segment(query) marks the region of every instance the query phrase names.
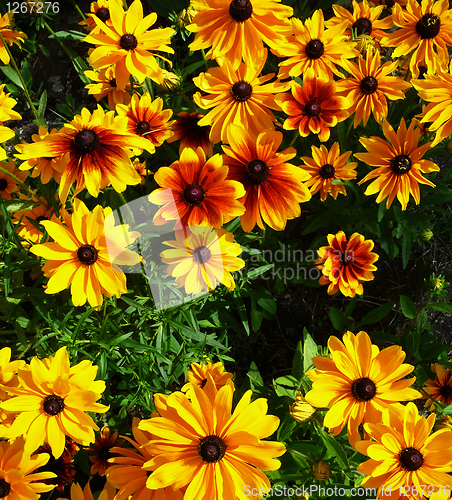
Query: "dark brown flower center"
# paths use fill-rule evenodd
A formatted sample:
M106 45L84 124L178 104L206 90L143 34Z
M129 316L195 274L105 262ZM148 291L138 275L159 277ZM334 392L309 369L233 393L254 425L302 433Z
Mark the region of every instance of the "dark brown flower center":
M385 2L385 6L390 9L391 8L395 5L395 1L393 0L386 0Z
M136 37L132 34L124 34L120 39L120 46L122 49L130 51L130 50L134 50L137 46L137 41Z
M334 167L330 164L326 164L322 166L320 170L320 173L323 178L328 179L334 177L335 173L335 171Z
M39 223L43 221L44 220L49 220L48 217L41 215L40 217L39 215L36 219L36 222Z
M96 15L99 19L105 23L109 18L110 20L110 13L108 9L106 8L100 8L96 13Z
M105 461L107 461L111 458L114 457L114 454L110 452L111 447L107 446L103 447L101 447L97 452L98 457Z
M418 470L423 464L423 457L421 453L416 449L412 447L403 449L399 456L400 464L405 470L412 471Z
M421 18L416 25L416 31L422 39L431 39L437 36L440 30L441 22L437 16L433 14L424 14Z
M206 378L204 379L203 379L201 383L201 387L204 388L204 386L205 386L207 382L207 378Z
M151 127L149 123L150 122L144 121L139 121L136 126L136 130L139 135L144 135L145 133L150 131Z
M3 498L9 495L10 491L10 484L5 481L4 479L0 479L0 498Z
M97 261L98 257L98 251L91 245L82 245L77 251L77 257L81 263L87 265L91 265L95 263Z
M306 55L311 59L317 59L321 57L323 55L324 51L324 45L320 40L316 39L314 40L310 40L308 44L306 45L305 50Z
M183 196L185 200L189 205L193 206L201 204L206 195L205 191L200 185L196 184L190 184L184 189Z
M250 18L253 12L252 3L248 0L233 0L229 7L229 13L232 18L237 22L241 23L245 21Z
M261 184L265 182L269 176L270 170L267 164L261 160L257 159L252 161L247 165L246 169L246 173L251 182L256 185Z
M5 190L8 185L8 183L6 179L2 178L0 178L0 191L1 191Z
M204 246L199 246L201 247L196 248L193 254L193 256L197 263L204 264L209 261L209 260L211 256L211 252L208 248Z
M252 93L252 86L248 83L244 81L239 81L234 84L231 89L231 93L234 99L238 101L245 101L251 97Z
M110 80L109 83L110 86L116 88L117 85L116 80L115 78L114 78Z
M221 460L224 456L226 451L226 446L223 440L217 436L213 435L209 435L201 440L198 446L198 453L202 460L209 463L217 462Z
M369 35L371 34L372 30L372 24L370 20L366 18L359 18L352 26L353 30L357 29L357 36L364 34Z
M360 86L361 91L366 94L371 94L375 92L377 90L378 86L378 82L375 78L371 76L367 76L361 81Z
M53 416L58 414L62 412L65 406L64 401L61 397L54 395L49 395L44 399L43 408L45 412L49 415Z
M92 152L96 149L99 144L99 136L92 130L84 129L78 133L75 138L74 142L77 149L83 154Z
M311 117L317 116L319 115L321 111L321 107L319 103L315 100L311 100L306 103L304 108L306 115L310 116Z
M427 74L428 70L429 69L425 66L422 65L418 66L419 71L419 75L418 78L421 79L425 79L425 75Z
M359 401L369 401L375 396L376 392L376 387L373 381L368 378L364 377L355 381L352 386L352 393L355 398Z
M346 266L351 265L354 261L354 251L352 250L345 250L345 252L341 252L339 256L339 261L341 265Z
M394 173L398 175L402 175L406 174L410 171L412 164L411 160L410 160L409 156L403 154L397 156L391 160L391 168Z
M441 395L445 397L448 397L452 395L452 387L448 385L445 385L441 387L439 392L440 392Z

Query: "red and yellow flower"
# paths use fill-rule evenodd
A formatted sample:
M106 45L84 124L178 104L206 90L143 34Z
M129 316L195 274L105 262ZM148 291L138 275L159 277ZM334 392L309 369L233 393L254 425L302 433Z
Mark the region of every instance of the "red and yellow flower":
M210 140L209 137L211 126L200 126L199 121L205 116L196 112L190 113L182 111L172 123L172 128L174 135L167 140L168 144L180 139L179 154L180 155L185 147L189 147L195 151L200 146L207 157L212 156L213 150L213 144Z

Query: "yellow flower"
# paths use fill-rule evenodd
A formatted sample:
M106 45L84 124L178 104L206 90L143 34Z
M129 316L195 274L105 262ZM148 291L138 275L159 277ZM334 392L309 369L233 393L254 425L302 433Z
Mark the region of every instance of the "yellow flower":
M118 440L118 430L111 434L108 426L104 426L101 430L99 435L92 446L88 448L90 461L93 463L90 470L91 476L97 473L101 476L105 476L106 472L111 465L108 461L111 458L115 456L110 450L115 446L122 446L124 440Z
M20 47L24 39L28 38L26 34L18 30L15 30L14 26L13 13L9 12L0 18L0 32L5 41L11 46L14 43ZM10 57L2 41L0 39L0 59L5 65L9 65L10 61Z
M89 70L84 72L85 75L96 83L86 85L85 88L88 89L88 94L93 95L98 102L104 97L107 96L110 110L114 110L117 104L129 105L131 99L130 90L130 81L128 82L123 90L118 89L116 81L114 77L114 66L101 69L99 72Z
M94 441L94 430L99 430L90 416L84 412L105 413L109 407L96 403L105 389L105 381L94 381L97 371L97 366L93 366L92 362L85 360L72 367L65 347L61 347L54 356L50 356L42 361L35 356L29 365L17 371L21 387L8 389L14 397L0 404L2 409L16 414L15 420L7 431L6 437L11 440L20 436L25 436L25 451L30 454L45 442L49 443L54 457L59 458L64 451L66 434L78 443L86 445Z
M11 350L9 347L5 347L0 350L0 401L5 401L11 397L8 393L8 388L13 388L18 387L19 381L17 374L18 369L23 368L25 364L25 362L21 360L10 361L11 357ZM12 415L0 409L0 434L2 436L14 419Z
M21 115L12 109L17 103L17 101L11 97L9 93L5 93L4 88L6 84L2 84L0 87L0 122L11 120L20 120L22 119Z
M316 410L312 405L307 402L299 390L297 393L295 402L290 406L290 415L298 422L302 423L307 422L313 417Z
M195 385L203 389L206 385L209 377L211 377L216 388L219 389L231 381L233 377L232 373L225 371L224 363L218 362L213 364L209 362L205 363L191 363L191 370L187 370L187 382L181 389L182 392L187 392Z
M319 481L325 481L329 479L331 474L331 471L329 463L325 461L321 460L312 465L312 471L315 478Z
M425 394L423 398L427 399L425 406L430 406L431 410L434 408L433 401L434 400L444 403L446 405L452 404L452 370L443 368L441 364L435 363L430 366L432 370L436 375L435 379L431 379L427 380L422 390Z
M21 188L20 184L15 179L4 172L0 171L0 195L3 199L10 200L14 198L19 192ZM1 167L21 181L24 182L28 176L28 172L23 172L16 167L16 162L14 159L10 159L6 165L4 163L0 163Z

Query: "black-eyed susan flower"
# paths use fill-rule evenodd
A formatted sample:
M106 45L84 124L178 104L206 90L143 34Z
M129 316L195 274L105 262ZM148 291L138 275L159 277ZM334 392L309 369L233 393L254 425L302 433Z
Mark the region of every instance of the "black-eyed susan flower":
M188 46L192 51L212 47L207 53L207 57L212 59L227 58L234 69L238 68L242 60L248 64L253 63L261 54L264 42L271 47L275 47L276 43L284 43L285 35L290 34L290 24L288 19L293 13L293 8L285 5L279 0L217 0L205 0L204 4L191 23L185 28L189 31L196 32L195 40Z
M300 391L297 391L296 399L292 405L290 405L290 414L297 422L301 423L308 422L315 415L316 409L310 404L305 399Z
M395 100L404 98L404 91L411 87L410 83L397 76L388 76L398 67L398 62L387 62L381 65L381 57L379 52L372 53L369 48L366 57L359 56L358 63L350 61L343 61L343 67L353 76L337 82L337 93L348 98L350 103L349 114L354 114L354 127L356 128L361 121L366 125L371 113L379 124L387 117L388 111L387 99Z
M209 137L211 126L201 126L197 123L205 116L196 112L190 113L181 111L172 123L172 128L174 135L167 139L168 144L180 139L179 154L180 155L185 147L189 147L195 151L200 146L207 157L212 156L213 148L213 144L210 140Z
M229 384L217 390L213 401L207 395L205 391L196 386L191 387L190 401L184 393L176 392L168 396L154 395L154 403L161 416L141 421L138 428L153 435L146 447L147 451L154 457L144 465L156 468L147 481L147 487L153 490L170 486L175 489L187 487L183 500L210 500L214 498L230 498L243 497L246 486L252 488L270 488L269 479L258 469L269 470L277 470L281 464L275 458L285 453L285 447L282 443L262 440L273 434L279 424L279 418L267 414L267 401L261 397L251 403L251 391L247 391L238 403L231 416L233 389Z
M21 188L20 184L17 181L17 179L23 182L28 176L28 172L24 172L16 168L16 162L14 159L10 159L7 164L1 163L0 164L1 167L12 175L11 176L4 172L0 170L0 195L3 199L10 200L14 198L19 192Z
M145 184L146 178L147 176L152 175L155 173L151 171L146 168L146 161L140 161L140 159L139 158L135 158L133 162L133 166L136 171L140 176L142 185Z
M195 385L203 389L205 387L208 380L208 376L212 377L213 382L216 388L219 389L231 381L233 377L232 373L226 371L223 363L219 362L212 364L209 359L206 363L191 363L191 369L187 371L187 383L182 387L181 391L186 392L194 385Z
M10 93L5 93L4 88L6 84L2 84L0 87L0 122L11 120L18 120L22 119L21 115L17 112L12 109L17 103L17 102L14 98L10 97Z
M312 472L315 479L319 481L325 481L329 479L331 475L331 468L329 462L323 460L319 460L312 465Z
M57 183L61 183L61 175L67 163L67 158L62 158L61 156L53 157L43 157L31 158L26 154L27 150L27 143L16 144L15 148L21 154L15 155L20 159L26 159L19 166L20 170L28 170L33 169L30 175L34 178L40 176L41 184L47 184L53 177ZM45 126L41 125L38 130L38 134L32 134L32 140L37 144L50 134L55 134L59 131L53 128L50 133L49 133Z
M128 120L126 129L129 134L140 136L150 142L148 149L151 153L155 152L155 148L161 145L165 140L173 135L171 128L171 122L168 122L172 115L172 109L163 109L163 99L159 97L153 100L147 92L141 96L134 94L129 105L119 104L115 107L119 117L124 117Z
M162 167L155 173L154 178L161 188L153 191L149 196L149 201L157 205L163 205L155 214L153 222L157 225L162 225L170 221L176 221L176 225L187 226L196 226L201 225L215 227L219 227L233 218L243 214L245 210L244 205L237 200L245 195L245 191L241 183L227 179L228 167L224 165L221 155L215 155L206 161L205 155L201 147L194 151L190 148L184 148L179 160L175 162L169 167Z
M297 129L302 137L306 137L311 133L317 134L321 142L327 141L330 136L330 128L336 126L338 122L345 120L348 116L347 110L351 105L350 101L345 97L336 94L336 83L333 79L315 76L314 70L310 67L305 73L302 86L294 81L291 82L292 94L283 93L276 96L276 101L288 116L285 121L283 127L287 130Z
M112 23L111 27L107 26L97 15L92 18L101 30L101 34L89 34L83 40L97 46L88 59L94 70L105 68L114 64L114 76L119 90L124 90L131 74L141 83L148 77L159 83L162 78L162 70L156 60L156 52L175 53L170 46L170 37L174 34L174 29L170 28L157 29L148 31L158 18L155 12L143 18L143 8L141 0L134 0L126 12L119 3L109 2L109 10Z
M0 33L7 44L11 46L13 43L21 47L21 43L28 38L26 34L20 31L15 29L15 25L12 12L8 12L0 18ZM9 65L10 61L10 57L7 50L4 45L0 39L0 59L5 65Z
M92 446L88 448L89 457L92 464L90 471L91 475L98 474L101 476L105 476L107 470L111 465L108 460L115 456L111 451L112 448L116 446L122 446L124 442L124 439L118 440L118 430L111 434L109 427L105 426L101 430L99 435Z
M280 110L280 106L275 102L275 94L289 89L290 83L283 83L278 80L268 83L274 77L273 73L259 77L265 63L267 51L265 50L249 64L242 63L235 71L227 59L222 58L220 67L210 68L207 73L202 73L197 77L193 79L195 85L208 94L203 96L198 92L193 97L196 104L204 109L212 109L198 122L198 126L212 125L210 133L210 139L214 144L220 141L227 142L226 130L230 123L240 123L248 130L256 135L264 129L274 128L273 123L276 119L271 110Z
M95 16L102 21L109 27L112 27L112 23L110 11L109 6L110 2L115 2L121 4L120 0L97 0L90 3L90 12L86 14L86 19L82 20L78 24L89 30L91 34L100 34L101 30L96 24L93 18Z
M88 90L88 94L93 95L98 102L100 100L107 95L109 110L114 110L117 104L129 105L131 98L130 92L131 86L129 81L123 91L117 88L116 80L114 77L114 68L112 67L102 68L100 71L94 71L90 70L83 72L86 76L95 82L84 87Z
M436 132L435 137L430 147L433 147L447 137L452 134L452 67L451 65L448 72L440 72L437 76L425 75L424 79L412 79L412 86L417 90L420 98L429 103L422 114L421 125L428 128L428 132Z
M389 34L381 40L381 45L395 47L392 57L397 58L402 56L406 57L411 54L409 67L414 76L418 77L420 70L420 66L426 66L428 73L434 74L442 70L446 70L449 59L447 45L452 45L452 19L448 0L423 0L421 4L414 0L409 0L405 10L399 5L395 5L392 11L392 23L401 28Z
M450 476L447 472L452 472L452 432L448 429L444 429L431 433L436 417L434 413L430 414L428 418L420 415L415 404L411 402L398 411L384 410L381 421L363 424L365 431L370 439L356 443L356 447L359 452L371 458L359 466L358 471L366 475L361 484L364 488L378 488L377 498L384 498L383 490L392 492L392 498L403 498L420 500L424 497L424 493L433 498L441 488L446 499L450 494ZM445 486L449 491L445 492Z
M384 30L390 29L393 25L392 21L390 16L383 19L379 19L385 6L375 6L367 0L358 3L356 0L353 0L353 13L341 6L333 4L333 9L336 15L325 23L328 28L336 26L344 21L347 21L345 33L351 38L351 31L358 36L364 34L371 36L379 41L387 34Z
M18 369L24 367L25 363L23 360L17 360L11 361L11 348L5 347L0 350L0 401L5 401L11 397L8 392L8 388L14 387L12 388L18 387L19 381L17 374ZM14 416L0 409L0 435L3 435L14 419Z
M146 482L150 473L154 468L146 464L153 458L146 445L153 437L147 432L138 428L140 420L135 417L132 423L133 440L126 436L120 436L133 447L117 446L112 448L110 452L114 454L110 461L110 465L106 472L107 483L119 489L115 497L116 500L182 500L184 497L182 490L174 490L170 487L155 490L151 490L146 487Z
M97 197L100 190L111 184L117 192L123 192L128 185L135 185L140 183L141 179L134 169L130 160L131 152L130 148L148 149L153 147L151 142L140 136L128 134L126 130L127 119L114 117L114 111L105 113L99 105L91 114L87 108L83 108L80 115L76 115L73 120L56 133L47 135L36 143L23 145L21 152L17 157L26 160L43 157L52 158L59 157L64 166L59 190L59 194L62 204L66 201L71 185L76 182L74 196L86 188L91 195Z
M436 374L435 379L431 379L427 380L422 390L425 394L424 398L428 399L425 406L429 406L433 405L433 399L448 405L452 404L452 371L449 369L445 369L440 363L435 363L431 365L432 371Z
M227 135L229 146L222 146L224 151L223 162L229 169L228 178L242 183L247 193L239 200L245 207L245 212L241 217L241 224L244 231L249 232L257 225L263 230L264 222L275 230L284 230L287 220L300 216L301 212L300 203L307 202L312 197L303 182L310 178L303 170L287 162L291 160L296 154L295 148L290 148L277 152L283 140L282 134L273 130L264 130L256 136L252 136L243 126L235 125L230 125L227 131Z
M388 209L396 196L402 206L402 210L406 209L411 193L416 204L420 204L420 194L419 183L435 187L432 182L424 178L422 174L441 170L438 166L431 161L422 158L426 151L430 148L432 143L427 143L419 147L420 128L414 128L414 123L407 129L403 117L397 131L385 120L383 124L383 130L386 140L379 137L361 138L360 141L368 151L367 153L356 153L355 157L369 165L377 167L364 177L358 184L365 182L371 179L376 179L366 188L365 195L372 195L379 192L376 200L377 204L388 197L386 205Z
M342 78L343 74L338 70L337 66L341 66L342 59L349 59L357 56L357 52L354 47L354 43L346 40L344 33L346 21L330 29L325 30L323 12L319 9L314 12L311 18L303 22L295 17L291 19L293 35L283 42L276 51L279 57L289 57L279 64L280 69L278 74L279 78L286 78L300 76L309 68L313 68L315 74L329 79L333 79L333 73Z
M400 346L391 346L380 351L376 345L372 344L367 332L361 331L356 335L351 332L344 333L343 341L332 335L328 341L330 357L314 357L312 361L316 369L306 372L313 382L312 389L306 395L306 400L315 407L324 407L331 406L324 419L324 424L335 436L347 425L349 441L353 447L361 438L358 428L361 423L380 423L383 409L402 406L398 402L411 400L421 396L419 392L408 387L414 382L415 378L403 378L415 369L412 365L404 364L405 353Z
M176 230L176 240L162 242L172 248L163 251L160 255L163 263L168 264L167 274L174 277L178 283L178 288L184 287L186 294L195 294L210 290L215 290L218 281L232 291L235 287L235 282L231 272L236 271L245 266L245 262L237 256L242 252L240 245L234 242L233 233L227 233L223 228L215 229L204 226L196 226L184 227Z
M90 481L88 481L83 489L83 491L79 484L75 482L71 485L70 494L70 500L95 500L91 491ZM106 482L102 491L96 496L97 500L114 500L116 491L117 490ZM55 500L67 500L64 498L58 498Z
M24 446L24 440L20 438L11 443L4 440L0 441L0 493L5 500L38 500L40 494L52 490L55 486L45 484L42 480L56 476L52 472L36 472L36 470L48 461L49 455L45 453L29 457L30 453L25 451Z
M319 149L315 146L311 147L312 158L308 157L301 157L305 165L301 167L311 177L305 182L305 186L310 188L311 194L316 194L319 190L321 201L325 201L329 193L335 200L339 193L346 195L346 190L344 185L336 184L332 184L332 180L339 179L345 181L355 179L357 175L356 168L358 163L354 162L346 163L352 152L350 151L340 154L339 143L335 142L329 150L322 144Z
M361 295L363 291L362 281L369 281L374 279L373 271L377 269L373 264L379 259L378 255L371 252L375 243L371 240L365 240L364 236L358 233L354 233L348 241L344 231L339 231L336 235L328 234L328 246L321 247L318 251L320 258L317 262L320 264L317 267L322 271L322 275L318 283L324 285L328 285L328 294L332 295L339 291L344 295L353 298L356 294Z
M110 297L114 295L118 297L127 291L125 275L117 265L133 265L140 262L140 255L125 248L141 235L135 231L130 232L126 225L115 226L111 208L102 208L99 204L90 213L85 204L79 200L74 199L74 213L70 216L66 213L64 218L65 226L61 222L45 221L40 222L54 241L33 246L29 251L47 260L42 269L45 276L50 278L45 289L45 293L52 294L62 291L70 285L73 305L78 306L84 305L87 301L93 307L99 308L103 302L103 295Z
M95 381L98 366L93 366L91 361L83 361L72 367L65 347L61 347L54 355L42 360L34 357L28 365L18 371L20 386L8 390L14 396L0 404L2 409L15 414L15 420L7 431L6 438L11 439L25 436L25 451L32 452L45 443L49 443L54 457L59 459L65 448L65 436L70 436L76 443L86 445L94 441L94 431L99 429L87 412L104 413L110 408L96 402L101 397L105 387L105 381Z

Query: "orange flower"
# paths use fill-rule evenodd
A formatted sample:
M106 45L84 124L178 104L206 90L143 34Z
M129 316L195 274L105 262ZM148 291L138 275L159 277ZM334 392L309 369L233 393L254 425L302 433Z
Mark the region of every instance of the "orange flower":
M14 43L20 47L21 47L21 42L28 38L26 34L18 30L13 29L15 24L13 18L13 13L9 12L0 18L0 32L3 38L10 46ZM0 59L5 65L9 65L10 61L10 57L2 41L0 39Z
M182 387L181 391L184 392L188 391L194 384L202 389L203 389L207 382L207 376L212 377L215 387L219 389L231 381L233 377L232 373L225 371L225 368L222 362L218 362L213 364L209 362L205 363L191 363L191 370L187 370L187 383Z
M284 123L284 130L298 129L301 136L306 137L311 133L318 134L320 141L324 142L328 140L330 136L330 127L334 127L337 123L346 119L348 115L347 110L350 106L350 101L343 96L335 95L336 89L336 84L334 80L327 78L316 76L313 69L309 68L306 72L303 79L303 87L298 84L294 81L291 82L292 88L292 95L287 93L276 95L276 101L289 116Z
M207 157L212 156L213 150L213 143L209 140L210 126L201 126L197 123L205 116L196 112L190 113L184 111L179 113L177 118L172 122L172 128L175 134L166 141L169 143L182 139L179 148L179 153L180 155L185 147L189 147L195 151L199 146L203 149Z
M308 175L301 169L287 162L295 156L296 152L292 147L277 153L283 138L282 133L271 130L264 130L257 136L252 136L241 126L231 124L227 132L229 146L222 146L225 153L222 160L229 168L228 178L242 183L246 192L244 197L239 199L245 206L245 213L241 217L242 228L247 232L251 231L257 223L260 228L264 228L263 221L275 230L283 230L288 219L297 218L301 213L300 204L309 200L311 196L303 181L308 180Z
M11 200L18 193L20 189L20 185L15 179L4 172L0 171L0 197L7 200ZM10 159L6 165L2 162L0 166L21 181L24 182L28 175L28 172L23 172L16 168L16 162L14 159Z
M375 243L371 240L365 240L363 236L358 233L354 233L348 242L344 231L339 231L336 235L328 234L328 246L321 247L318 251L320 258L318 268L322 270L323 275L318 282L321 284L328 284L328 294L332 295L339 291L344 295L349 297L353 297L357 294L362 295L363 291L363 287L361 281L369 281L374 279L372 272L378 269L372 264L379 258L377 254L371 252Z
M154 178L161 188L154 191L149 195L149 202L159 205L164 205L156 212L153 223L157 225L162 225L169 221L179 221L182 226L188 226L205 225L213 227L219 227L233 218L243 214L245 210L242 204L237 200L246 194L243 187L238 181L226 180L228 172L227 166L223 165L222 157L218 154L207 160L201 147L194 151L189 148L185 148L180 156L180 160L175 162L169 167L162 167L155 173Z
M95 20L92 18L96 17L108 25L106 26L112 27L112 24L109 7L109 1L113 2L120 3L120 0L98 0L91 3L90 8L90 13L86 13L87 18L79 22L78 24L89 30L91 34L100 34L101 30L96 24Z
M124 440L118 440L118 431L115 431L111 436L109 427L106 426L101 429L100 434L95 440L94 444L88 448L90 460L93 464L90 471L91 475L97 473L101 476L105 476L106 470L112 465L107 461L115 455L111 452L111 448L115 446L122 446Z
M114 110L117 104L123 104L128 105L131 99L130 90L130 81L128 81L124 90L119 90L117 87L116 80L114 77L114 67L111 66L100 70L99 72L89 70L84 72L85 75L96 83L86 85L85 88L88 89L88 94L93 95L98 102L104 97L107 96L110 110Z

